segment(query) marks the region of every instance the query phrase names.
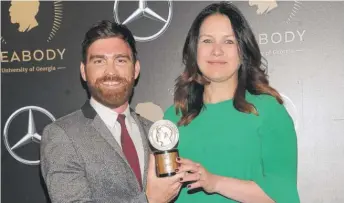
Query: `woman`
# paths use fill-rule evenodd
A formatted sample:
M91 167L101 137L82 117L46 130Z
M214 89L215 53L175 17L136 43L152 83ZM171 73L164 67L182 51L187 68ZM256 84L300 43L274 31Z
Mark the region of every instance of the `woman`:
M230 3L214 3L204 9L196 18L191 27L187 36L183 51L184 72L178 77L175 87L174 105L165 112L165 118L179 125L180 139L178 146L181 158L177 158L180 165L176 172L186 174L181 181L186 183L187 187L183 188L176 202L181 203L220 203L224 202L267 203L273 202L282 203L299 203L299 198L297 188L297 142L293 121L282 104L282 99L279 93L269 85L267 77L262 67L262 57L254 35L248 23L240 11Z

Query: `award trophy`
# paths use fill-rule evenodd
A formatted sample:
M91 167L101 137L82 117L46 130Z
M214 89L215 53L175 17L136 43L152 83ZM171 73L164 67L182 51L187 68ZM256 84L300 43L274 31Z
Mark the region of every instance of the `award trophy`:
M148 137L151 144L155 149L154 152L156 167L156 173L157 177L163 177L172 176L176 174L175 170L179 166L175 159L179 156L178 151L175 147L178 142L179 138L179 132L177 126L169 120L159 120L154 123L150 128Z

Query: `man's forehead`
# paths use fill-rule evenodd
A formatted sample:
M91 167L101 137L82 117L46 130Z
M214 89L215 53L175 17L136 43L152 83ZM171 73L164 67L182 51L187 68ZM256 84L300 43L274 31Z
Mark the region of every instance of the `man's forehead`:
M89 53L89 56L104 56L106 58L122 57L130 57L130 54L125 52L109 52L111 53L107 52L105 53L103 52L97 52L93 53Z

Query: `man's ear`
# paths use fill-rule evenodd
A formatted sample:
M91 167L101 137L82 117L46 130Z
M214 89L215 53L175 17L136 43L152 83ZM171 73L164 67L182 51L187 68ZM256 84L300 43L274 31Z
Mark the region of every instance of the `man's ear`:
M138 59L135 63L134 69L135 73L134 78L135 76L135 81L138 77L140 72L140 63Z
M85 82L87 81L86 76L86 69L85 71L86 68L84 63L82 61L80 64L80 72L82 77Z

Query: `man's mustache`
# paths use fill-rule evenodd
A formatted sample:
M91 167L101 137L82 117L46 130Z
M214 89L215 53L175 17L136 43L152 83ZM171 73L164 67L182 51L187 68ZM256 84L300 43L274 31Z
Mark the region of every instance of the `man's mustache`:
M128 83L128 81L124 78L119 76L113 75L108 75L104 76L96 80L96 83L108 82L112 82L110 81L115 82L124 83Z

